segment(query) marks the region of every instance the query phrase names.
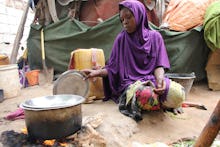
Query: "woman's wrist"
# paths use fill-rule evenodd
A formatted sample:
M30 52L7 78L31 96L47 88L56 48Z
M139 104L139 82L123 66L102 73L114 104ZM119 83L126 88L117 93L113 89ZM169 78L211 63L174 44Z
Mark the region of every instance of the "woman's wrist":
M164 79L164 72L165 74L163 67L159 67L155 69L154 74L157 79Z
M108 76L107 75L107 70L104 68L98 70L98 75L102 77Z

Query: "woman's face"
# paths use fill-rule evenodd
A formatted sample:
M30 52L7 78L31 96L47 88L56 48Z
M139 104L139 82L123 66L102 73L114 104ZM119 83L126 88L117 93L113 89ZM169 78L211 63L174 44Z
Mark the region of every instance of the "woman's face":
M133 14L128 8L124 7L120 10L120 19L123 26L125 30L129 33L133 33L136 29L136 25L135 18Z

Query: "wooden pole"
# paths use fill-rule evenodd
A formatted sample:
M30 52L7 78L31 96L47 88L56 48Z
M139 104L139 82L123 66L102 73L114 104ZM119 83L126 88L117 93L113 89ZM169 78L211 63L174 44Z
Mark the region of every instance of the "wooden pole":
M14 41L12 52L10 58L10 62L11 64L15 64L16 62L16 60L20 44L20 40L22 39L23 35L24 27L26 20L29 8L29 3L28 1L24 12L23 13L22 19L21 19L18 30L16 36L15 40Z
M199 137L196 141L194 147L207 147L211 146L211 145L216 137L220 129L220 101L219 99L218 103L215 108L205 127L203 129Z

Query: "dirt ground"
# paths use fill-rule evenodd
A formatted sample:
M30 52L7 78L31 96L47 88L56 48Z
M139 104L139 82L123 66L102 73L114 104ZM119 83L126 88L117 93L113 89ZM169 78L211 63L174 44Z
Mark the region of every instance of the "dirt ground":
M103 123L96 130L105 138L107 142L107 146L112 147L117 147L132 146L133 142L146 143L162 142L168 144L178 140L182 138L191 137L198 137L205 125L208 121L217 103L220 99L220 91L210 91L206 81L194 83L192 88L188 96L187 101L199 103L204 104L208 110L203 110L191 107L183 108L184 112L183 114L174 116L170 113L159 111L151 112L147 112L143 114L143 120L137 123L132 119L121 114L118 110L118 106L111 101L105 102L100 101L96 101L91 104L82 104L82 112L83 118L87 116L91 116L95 115L99 113L104 116ZM22 89L20 95L16 97L12 98L6 99L0 104L0 133L7 130L13 130L17 132L21 132L21 128L25 128L25 123L24 119L12 121L5 120L4 117L10 113L15 111L18 109L18 105L26 100L37 97L41 96L52 95L52 91L53 85L38 86L34 86ZM220 139L219 134L215 139Z

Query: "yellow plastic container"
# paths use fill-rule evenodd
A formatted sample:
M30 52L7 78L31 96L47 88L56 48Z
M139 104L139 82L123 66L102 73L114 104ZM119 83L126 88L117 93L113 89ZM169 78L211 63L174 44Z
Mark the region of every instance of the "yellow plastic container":
M71 52L71 56L69 64L69 69L75 69L79 70L86 69L96 69L105 66L105 60L104 53L102 49L90 48L92 49L78 49ZM90 97L95 96L97 99L104 98L103 82L101 77L97 77L95 78L89 79L89 92L88 97Z

